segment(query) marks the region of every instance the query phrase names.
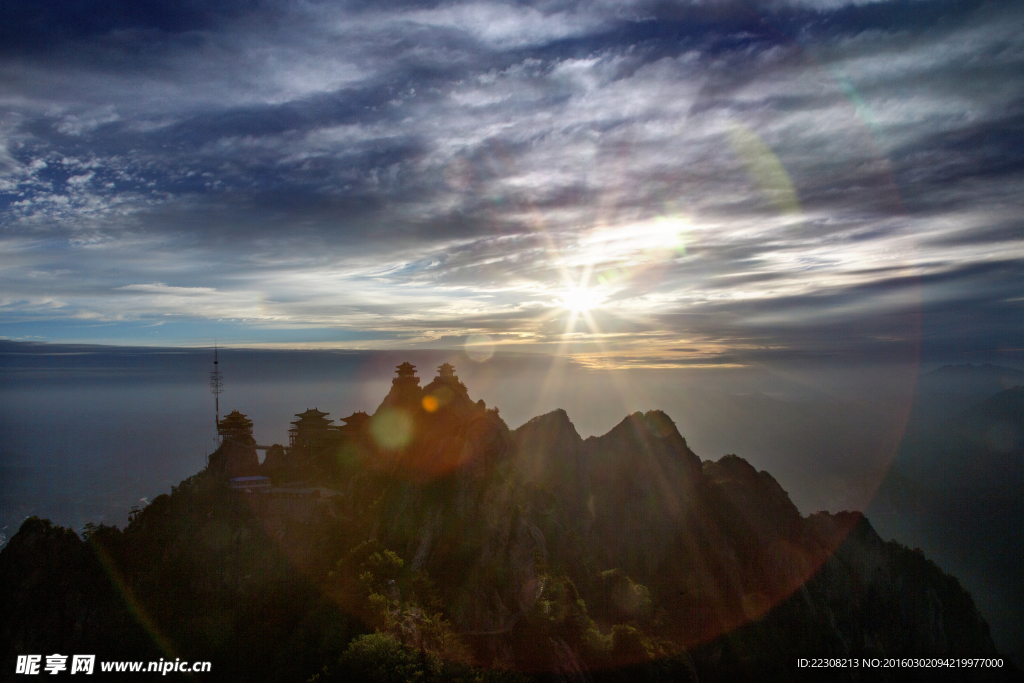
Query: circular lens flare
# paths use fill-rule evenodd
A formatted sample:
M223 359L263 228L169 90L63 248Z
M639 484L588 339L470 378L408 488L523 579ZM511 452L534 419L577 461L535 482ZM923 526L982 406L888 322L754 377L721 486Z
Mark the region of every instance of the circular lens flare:
M475 362L484 362L490 359L494 353L494 341L489 335L483 334L470 335L465 344L465 351L467 356Z
M399 409L384 409L374 416L371 425L371 433L377 445L386 450L398 450L404 447L412 440L413 424L412 418L406 411Z

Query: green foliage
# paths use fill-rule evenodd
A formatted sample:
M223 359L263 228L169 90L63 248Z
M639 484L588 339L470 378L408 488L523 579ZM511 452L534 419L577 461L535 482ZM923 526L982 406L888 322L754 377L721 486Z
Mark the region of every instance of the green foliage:
M364 563L365 571L359 576L362 581L365 577L372 582L372 588L379 590L386 590L388 585L394 585L389 583L401 578L401 574L404 564L403 560L390 549L371 554Z
M650 620L652 612L652 602L650 591L644 586L635 582L620 569L612 569L600 573L593 590L592 610L596 618L604 622L613 624L626 623L645 624Z
M388 630L388 615L393 610L397 610L402 601L401 586L410 583L408 573L404 568L404 561L394 552L384 548L373 538L358 544L336 563L335 567L328 577L334 584L339 599L351 608L359 612L371 627Z
M363 681L367 683L418 683L435 677L440 673L441 665L437 657L423 651L416 651L405 646L394 636L384 633L375 633L358 637L351 642L339 661L337 680Z
M612 628L611 641L611 658L617 663L632 663L641 662L654 658L655 652L649 639L638 629L631 625L617 624Z
M451 659L425 648L416 648L402 643L396 636L386 633L375 633L360 636L352 640L335 665L323 667L319 673L310 679L309 683L327 683L355 681L371 683L425 683L429 681L443 681L447 683L530 683L533 679L519 672L497 669L480 669L463 662Z
M602 634L588 612L586 604L579 594L573 582L564 576L555 578L542 576L543 590L531 610L513 632L517 661L531 662L534 668L551 669L559 656L557 643L565 643L581 660L580 664L598 664L606 660L611 640Z
M432 614L442 612L444 608L444 603L435 583L427 572L420 571L416 571L412 578L411 587L417 601L425 611Z

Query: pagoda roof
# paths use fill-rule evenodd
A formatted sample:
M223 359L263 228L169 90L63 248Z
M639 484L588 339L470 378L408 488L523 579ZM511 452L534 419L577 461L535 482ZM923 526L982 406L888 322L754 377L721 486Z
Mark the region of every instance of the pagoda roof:
M454 377L455 367L449 363L446 362L438 367L439 376L444 377Z
M315 408L313 409L308 409L304 412L295 415L300 419L290 423L296 425L301 424L305 425L314 424L327 424L334 421L326 419L324 417L330 413L322 412Z
M409 376L415 373L416 366L406 361L396 367L396 371L399 376Z
M253 427L253 422L236 409L217 422L217 430L218 434L232 439L247 438L251 438Z
M372 418L370 415L363 411L358 411L347 417L340 419L347 424L360 424Z
M246 415L241 413L236 409L221 419L218 424L223 427L252 427L252 422Z
M320 411L316 408L312 409L307 409L305 412L295 415L296 417L305 418L311 418L324 417L330 413Z

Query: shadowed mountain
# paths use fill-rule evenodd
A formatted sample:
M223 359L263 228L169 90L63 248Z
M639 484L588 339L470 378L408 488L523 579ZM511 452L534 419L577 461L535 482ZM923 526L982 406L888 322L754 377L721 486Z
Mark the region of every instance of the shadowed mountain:
M868 511L883 533L924 549L939 564L962 579L994 626L1000 645L1019 661L1024 655L1024 642L1019 625L1024 619L1024 387L1016 387L999 392L921 436L907 438L887 478Z
M1024 387L1019 386L998 393L944 423L932 432L909 440L898 459L898 466L911 478L931 488L988 491L1011 489L1024 483L1024 461L1021 457L1024 452Z
M913 434L932 429L1001 391L1009 389L1017 385L1024 385L1024 370L989 364L979 365L963 364L944 366L924 374L919 378L913 407L908 427L909 433Z
M986 625L960 584L918 553L880 539L860 513L801 515L774 478L734 454L703 463L661 411L631 414L606 434L582 440L564 410L553 411L510 431L496 411L476 402L444 365L437 379L421 390L411 367L400 366L393 390L374 416L350 420L340 429L321 421L296 434L295 446L274 450L279 472L303 471L309 480L249 492L229 485L223 449L209 459L212 465L134 515L127 528L91 527L87 542L38 520L30 520L0 553L0 578L21 593L0 607L3 667L30 644L40 652L89 651L97 636L72 626L84 618L111 619L105 643L128 643L118 659L176 657L213 662L216 680L353 680L389 661L386 679L519 680L791 680L799 657L998 657ZM318 465L294 469L287 461L295 455ZM30 607L37 599L54 608L36 614ZM60 575L39 571L57 559ZM1002 668L996 676L1009 681L1015 672Z

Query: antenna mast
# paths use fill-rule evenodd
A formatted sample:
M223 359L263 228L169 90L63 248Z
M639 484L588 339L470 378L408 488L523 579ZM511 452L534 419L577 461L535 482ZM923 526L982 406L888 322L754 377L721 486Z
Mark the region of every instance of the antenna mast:
M219 440L219 396L223 391L223 386L222 375L219 369L218 347L215 342L215 351L214 368L210 375L210 384L211 392L215 397L216 420L215 425L218 431L218 436L215 440Z

